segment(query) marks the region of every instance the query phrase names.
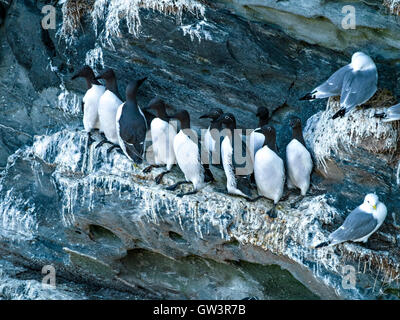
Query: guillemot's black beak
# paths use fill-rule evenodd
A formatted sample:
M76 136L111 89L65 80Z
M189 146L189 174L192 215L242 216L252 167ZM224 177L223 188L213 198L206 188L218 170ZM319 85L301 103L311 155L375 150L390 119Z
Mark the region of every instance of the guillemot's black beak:
M137 80L137 83L138 87L144 82L147 80L147 77L145 77L139 80Z
M205 114L199 117L199 119L211 118L211 116L208 112L207 114Z

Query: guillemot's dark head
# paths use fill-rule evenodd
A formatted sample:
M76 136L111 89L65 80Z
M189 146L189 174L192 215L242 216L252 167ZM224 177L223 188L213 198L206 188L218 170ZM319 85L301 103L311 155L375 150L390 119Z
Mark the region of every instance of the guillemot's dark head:
M202 119L207 118L213 120L211 121L216 121L223 113L222 109L218 108L214 108L210 110L211 111L201 116L200 115L200 119Z
M299 128L301 128L301 122L300 118L296 117L294 117L290 120L289 124L292 129Z
M171 117L168 116L166 112L166 108L169 107L163 100L157 97L155 98L153 98L146 107L141 110L145 110L144 111L152 110L156 111L158 118L160 118L163 120L167 120L171 118Z
M268 120L269 120L269 112L267 108L263 107L258 107L256 115L259 119Z
M165 112L167 106L166 106L165 102L161 99L157 97L151 100L147 106L148 107L143 108L143 110L154 110L158 112L162 111Z
M84 67L72 76L71 80L76 80L74 79L81 78L94 79L95 77L94 73L92 68L88 66L84 66Z
M187 110L181 110L174 114L175 115L170 116L170 118L179 120L181 124L181 129L186 129L190 128L190 116Z
M289 124L292 129L292 139L296 139L297 140L305 146L305 142L303 137L301 120L297 117L293 117L290 121Z
M236 129L236 120L234 115L230 113L225 113L221 115L216 121L222 125L224 127L232 130Z
M260 129L261 133L263 133L265 137L264 144L264 146L267 146L272 150L276 152L277 152L276 139L276 132L275 128L269 125L265 125Z
M100 83L95 79L95 75L94 72L91 67L87 66L85 66L70 79L73 80L74 80L78 78L83 78L85 79L87 83L88 89L90 88L92 84L100 85Z
M147 77L140 79L129 83L126 89L126 100L136 100L136 97L138 89L143 83L147 78Z
M263 107L258 107L256 115L259 119L259 124L258 122L259 127L261 127L267 124L268 124L269 118L269 112L267 108Z
M95 75L94 72L91 67L87 66L84 66L81 70L74 75L73 76L71 79L72 80L74 80L81 77L82 78L91 79L95 79Z
M107 90L108 90L114 93L118 98L122 100L118 90L118 86L117 85L115 72L111 69L107 69L107 70L95 78L96 80L103 79L105 80Z
M116 77L115 72L111 69L107 69L107 70L95 78L96 80L103 79L107 81L112 81L116 79Z

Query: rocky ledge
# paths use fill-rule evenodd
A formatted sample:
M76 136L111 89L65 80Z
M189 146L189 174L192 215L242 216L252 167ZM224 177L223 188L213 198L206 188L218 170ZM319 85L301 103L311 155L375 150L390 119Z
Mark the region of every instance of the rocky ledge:
M374 108L358 110L342 119L330 120L330 116L338 108L336 99L331 99L325 112L325 101L301 102L297 99L348 62L354 50L363 50L377 62L381 92L371 101L373 106L381 109L397 102L393 95L399 95L398 33L398 0L353 1L357 12L357 30L341 29L342 4L329 1L147 1L67 0L57 5L57 30L39 28L43 15L41 11L48 1L1 0L0 5L0 251L2 268L0 298L9 297L17 286L23 298L38 298L27 289L41 285L23 282L28 291L22 289L22 281L39 272L44 265L52 264L56 267L58 284L64 279L79 280L79 285L70 285L75 294L86 280L88 291L96 284L103 288L130 291L130 295L102 294L102 298L242 298L250 296L261 298L398 298L399 224L399 171L398 124L385 124L373 118ZM132 78L149 76L138 97L140 105L145 105L156 95L166 100L175 110L185 108L190 112L196 127L207 127L198 117L213 106L236 114L240 128L254 128L257 123L254 115L258 106L268 107L277 132L280 151L289 141L288 119L296 113L305 125L304 136L313 154L316 166L311 192L303 199L296 193L288 194L278 208L278 217L272 221L265 212L272 206L268 200L249 205L243 199L230 197L216 191L222 188L223 174L215 172L220 184L209 186L199 194L178 199L164 187L182 178L177 168L159 187L152 180L159 171L147 175L117 152L107 155L105 149L88 148L86 135L81 130L82 83L69 78L85 63L91 65L97 73L110 66L116 70L121 93ZM314 244L324 240L367 193L375 191L388 208L388 217L380 230L371 239L368 247L352 243L314 251ZM346 289L341 285L347 265L354 267L357 273L356 289ZM24 264L23 270L13 268L8 262ZM69 297L61 291L58 297Z
M278 218L272 219L266 214L273 204L265 199L251 204L241 198L228 196L215 190L223 187L223 174L214 171L219 181L216 185L209 185L197 195L179 198L172 192L165 190L165 186L183 178L178 169L166 176L163 185L156 185L153 179L160 169L146 175L124 156L115 151L107 155L106 146L96 149L94 144L89 146L86 133L79 131L64 130L49 136L35 136L33 146L22 148L10 157L0 184L1 251L12 254L14 260L36 268L52 263L61 274L100 283L122 290L144 291L154 298L241 298L255 296L261 299L276 298L390 298L398 295L399 256L396 223L389 218L380 231L371 237L369 247L348 243L332 248L312 249L315 244L325 239L327 235L343 221L347 213L343 206L349 205L330 195L330 187L316 182L307 196L301 197L295 192L289 194L277 206ZM388 135L394 131L391 124L378 124L377 120L367 117L367 122L378 130L371 131L369 139L381 139L383 130ZM346 289L342 284L345 266L355 267L357 279L355 289ZM311 118L305 131L305 136L319 131L320 122ZM311 142L316 160L322 143L326 146L330 143L320 137ZM319 120L326 122L324 114L331 114L335 104L333 99L327 110L318 115ZM336 169L341 167L338 154L330 154ZM359 119L367 110L353 112L354 119ZM353 143L352 150L362 149L362 142ZM326 163L317 170L331 171ZM361 175L364 169L360 167L357 171ZM392 207L387 203L391 216Z

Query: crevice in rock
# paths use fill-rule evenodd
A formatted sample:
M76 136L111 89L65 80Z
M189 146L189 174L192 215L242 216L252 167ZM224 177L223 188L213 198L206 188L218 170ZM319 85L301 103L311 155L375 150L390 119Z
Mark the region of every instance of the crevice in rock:
M287 271L276 265L264 265L242 261L234 261L228 259L224 262L218 262L210 259L192 255L177 259L172 259L158 253L143 249L128 250L127 256L120 260L122 267L119 277L133 286L143 287L159 294L168 299L243 299L250 296L255 296L260 299L319 299L297 280Z
M121 246L122 242L120 238L111 231L108 229L98 225L89 225L89 235L92 240L98 242L100 242L107 245L117 246Z
M175 232L171 231L169 231L168 234L169 238L174 241L181 244L187 244L187 242L183 237L183 236Z
M42 41L45 46L47 50L48 55L52 58L56 56L56 51L55 46L49 34L49 31L46 29L41 28L41 37Z
M240 246L240 242L235 238L232 238L231 240L224 243L223 244L224 247L231 247L236 248Z

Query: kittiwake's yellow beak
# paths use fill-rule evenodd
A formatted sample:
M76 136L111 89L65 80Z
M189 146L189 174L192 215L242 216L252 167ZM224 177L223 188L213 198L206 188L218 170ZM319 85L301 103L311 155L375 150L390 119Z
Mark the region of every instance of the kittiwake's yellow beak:
M374 203L373 208L375 211L377 208L377 207Z

